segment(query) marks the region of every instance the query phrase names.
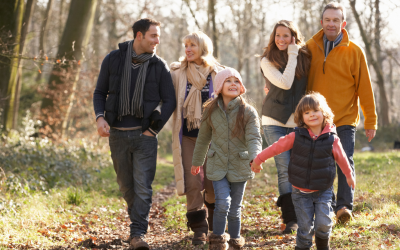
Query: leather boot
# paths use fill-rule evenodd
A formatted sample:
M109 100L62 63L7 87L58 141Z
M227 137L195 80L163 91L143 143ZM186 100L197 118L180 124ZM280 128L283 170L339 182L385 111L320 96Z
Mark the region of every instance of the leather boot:
M228 243L227 243L230 238L231 237L227 234L226 233L222 235L216 235L212 233L209 237L209 250L224 250L228 249L229 246Z
M245 243L245 239L244 238L240 236L240 238L231 238L228 242L229 246L228 250L238 250L243 248L241 247L243 247Z
M295 232L297 232L298 227L296 214L295 211L291 196L291 192L283 195L279 196L277 203L277 206L281 208L283 222L286 226L282 233L285 234L290 234L294 231Z
M315 241L316 249L319 250L329 250L329 238L325 239L322 239L316 236L315 237Z
M208 216L207 218L209 231L213 231L213 216L215 207L215 203L207 203L204 199L204 204L205 204L207 208Z
M187 224L188 228L192 230L194 233L193 239L192 240L192 244L195 245L201 245L206 244L208 229L208 225L206 219L206 210L202 209L197 211L189 212L186 215L188 220Z
M134 249L135 250L148 250L150 249L149 245L145 242L142 236L135 236L137 237L132 237L130 241L130 248Z

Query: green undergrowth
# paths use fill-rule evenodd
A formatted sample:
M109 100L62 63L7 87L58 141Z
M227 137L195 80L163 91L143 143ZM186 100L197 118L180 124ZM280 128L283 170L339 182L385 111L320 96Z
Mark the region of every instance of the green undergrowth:
M89 214L92 218L91 227L103 226L103 222L110 222L114 220L124 212L126 208L126 204L119 191L116 181L116 173L111 165L93 174L94 181L89 185L82 185L78 187L58 187L52 188L46 191L31 191L25 194L18 194L7 192L3 192L0 196L0 249L7 249L12 246L20 248L26 246L43 249L72 243L77 244L79 240L85 239L74 232L69 232L65 225L80 225L87 222ZM173 166L166 164L159 164L154 182L154 195L160 189L173 181ZM43 234L48 230L57 233L53 238Z
M126 204L120 193L111 159L110 152L99 150L97 146L84 140L68 141L56 144L45 138L30 137L35 133L36 123L27 116L24 120L24 130L8 132L7 136L3 134L0 141L0 249L21 248L47 249L52 247L69 245L74 246L81 240L85 240L83 233L97 226L104 227L103 222L107 222L109 227L113 229L112 221L120 221L125 220L117 217L125 216ZM174 182L173 165L167 160L159 160L153 187L154 193L166 186Z

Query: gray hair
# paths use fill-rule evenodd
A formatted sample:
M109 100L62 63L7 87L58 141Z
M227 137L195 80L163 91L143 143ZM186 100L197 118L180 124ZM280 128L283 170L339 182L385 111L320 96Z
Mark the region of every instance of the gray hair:
M341 3L335 2L331 2L327 4L324 8L321 15L321 20L323 20L323 16L324 12L328 9L341 10L342 14L342 21L345 21L346 19L346 11L344 7Z

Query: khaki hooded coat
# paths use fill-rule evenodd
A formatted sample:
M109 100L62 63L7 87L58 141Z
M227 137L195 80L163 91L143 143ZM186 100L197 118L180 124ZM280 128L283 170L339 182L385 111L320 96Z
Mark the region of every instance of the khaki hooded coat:
M181 143L179 135L183 124L183 119L182 115L183 111L183 106L185 99L187 82L186 69L181 69L181 62L175 62L170 65L172 79L175 90L176 100L176 108L172 116L173 121L172 136L172 142L173 160L177 193L180 195L185 195L185 179L183 166L182 162L181 147ZM214 83L215 75L220 71L224 69L224 67L220 65L216 65L213 72L211 74L213 85L213 90L216 87Z

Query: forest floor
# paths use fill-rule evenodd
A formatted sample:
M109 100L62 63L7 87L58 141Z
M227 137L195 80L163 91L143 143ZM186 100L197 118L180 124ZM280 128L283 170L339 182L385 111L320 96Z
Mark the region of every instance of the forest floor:
M128 249L129 221L124 200L120 196L112 165L98 172L99 181L89 190L58 189L17 197L5 195L6 199L0 200L0 249L124 249ZM335 224L331 237L331 249L400 249L400 188L398 180L400 175L400 151L377 153L355 153L357 181L354 206L354 220L345 226ZM296 240L294 235L282 235L281 230L285 227L281 224L280 211L275 204L277 199L277 178L273 159L264 164L264 170L247 184L242 213L242 234L246 239L245 249L294 249ZM176 196L171 157L159 161L154 186L153 204L150 213L149 229L146 239L153 249L207 249L208 245L195 247L191 245L191 237L193 233L188 231L186 225L186 198Z

